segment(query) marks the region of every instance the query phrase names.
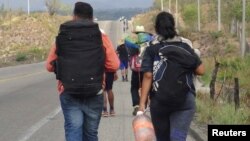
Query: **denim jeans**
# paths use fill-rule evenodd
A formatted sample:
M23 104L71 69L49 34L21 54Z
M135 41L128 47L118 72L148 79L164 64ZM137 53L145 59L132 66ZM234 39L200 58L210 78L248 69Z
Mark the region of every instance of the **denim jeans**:
M140 99L139 90L142 84L143 74L142 72L138 72L132 71L131 82L131 88L132 104L134 106L138 106L139 104Z
M98 141L98 129L101 117L101 114L103 106L103 95L101 94L93 97L87 98L79 98L74 97L68 93L64 92L60 95L60 100L63 113L65 122L64 125L66 141Z
M195 112L195 98L194 94L190 93L189 92L186 100L184 104L179 107L172 108L168 107L165 105L159 104L159 102L153 98L152 97L150 108L151 116L155 131L157 139L157 141L186 141L186 139L190 125L194 116Z

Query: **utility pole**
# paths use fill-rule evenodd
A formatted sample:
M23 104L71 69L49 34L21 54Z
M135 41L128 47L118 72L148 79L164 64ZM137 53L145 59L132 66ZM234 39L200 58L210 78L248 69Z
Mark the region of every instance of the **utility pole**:
M169 13L171 13L171 0L169 0Z
M243 58L245 56L246 46L246 36L245 32L246 20L245 22L246 14L246 0L242 0L243 6L242 21L242 36L241 47L242 45L241 50L241 54Z
M28 10L27 8L28 14L29 16L30 14L30 0L27 0L27 2L28 8L27 6Z
M200 0L198 0L198 31L200 32L201 28L200 21L201 23L200 18Z
M221 31L221 0L218 0L218 31Z
M178 26L178 0L176 0L176 29Z
M164 9L164 7L163 0L161 0L161 11L165 10Z

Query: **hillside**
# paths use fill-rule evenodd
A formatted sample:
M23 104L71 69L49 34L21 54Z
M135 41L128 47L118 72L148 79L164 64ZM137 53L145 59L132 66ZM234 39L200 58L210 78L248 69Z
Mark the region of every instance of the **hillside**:
M47 55L49 47L53 41L58 30L59 25L65 21L72 18L68 16L59 16L64 13L58 13L51 17L47 13L39 12L34 12L29 16L21 10L13 11L6 11L2 9L0 12L0 47L0 67L21 64L38 62L43 61ZM126 8L124 9L113 9L99 10L95 11L94 15L99 20L118 20L122 16L129 19L136 14L144 12L148 10L144 8Z
M59 24L65 21L70 19L70 17L59 16L55 16L51 17L46 13L35 13L29 16L23 14L19 14L13 13L11 14L9 13L0 19L0 45L1 43L0 50L1 48L0 57L0 67L18 64L21 63L25 63L38 62L45 59L45 57L55 36L58 31Z
M193 42L194 48L198 48L201 52L203 57L211 57L215 55L214 52L214 48L216 47L219 55L240 55L240 43L237 37L234 36L230 34L228 34L224 31L220 32L217 32L217 28L216 21L212 22L203 23L201 32L198 32L190 30L190 26L186 24L182 17L181 13L179 13L178 24L178 28L179 34L189 39ZM155 33L153 25L154 25L155 18L156 16L160 11L156 9L147 13L139 14L132 18L134 26L139 25L144 25L146 31L153 33ZM203 17L206 17L205 12L204 13Z

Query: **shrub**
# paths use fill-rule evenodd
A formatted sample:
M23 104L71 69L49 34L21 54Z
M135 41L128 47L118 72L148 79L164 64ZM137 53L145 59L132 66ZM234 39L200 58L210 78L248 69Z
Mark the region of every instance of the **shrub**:
M230 53L234 53L236 50L237 49L235 45L228 43L225 49L225 53L229 53L228 54Z
M26 53L19 52L18 54L17 52L16 59L14 59L18 62L21 62L27 60L28 58Z
M216 32L210 32L211 37L215 40L223 36L223 32L219 31L214 31Z
M240 109L237 110L239 111L235 111L235 108L233 104L229 104L225 102L218 102L210 100L208 95L201 94L197 94L197 118L196 118L198 122L206 124L249 124L250 120L249 115L250 113L247 106L243 104L242 104Z

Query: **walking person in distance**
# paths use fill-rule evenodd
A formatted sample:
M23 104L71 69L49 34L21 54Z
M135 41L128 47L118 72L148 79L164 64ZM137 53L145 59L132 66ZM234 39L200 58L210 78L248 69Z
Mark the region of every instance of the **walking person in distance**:
M122 81L125 82L123 81L128 81L128 65L129 57L128 50L125 45L123 40L121 40L119 46L117 48L117 50L116 50L120 60L120 68L122 76Z

